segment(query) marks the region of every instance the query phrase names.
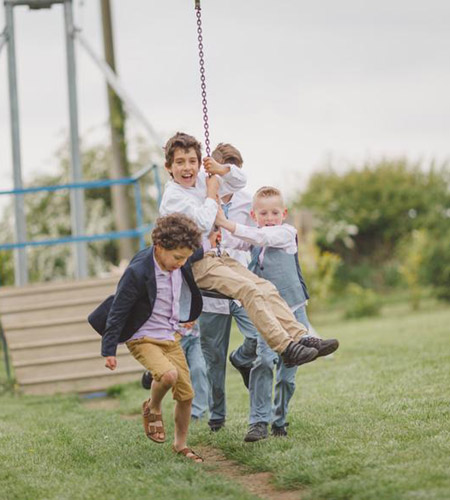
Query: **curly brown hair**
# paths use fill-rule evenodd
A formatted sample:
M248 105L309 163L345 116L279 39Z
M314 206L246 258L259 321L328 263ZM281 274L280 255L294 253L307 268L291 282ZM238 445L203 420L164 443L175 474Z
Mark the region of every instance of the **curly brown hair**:
M180 213L174 213L163 217L159 217L156 221L156 224L152 232L152 236L153 244L161 247L167 250L173 250L179 248L188 248L194 251L201 246L201 242L202 234L196 223L192 219L185 215Z
M164 148L165 154L165 164L166 168L170 168L173 162L174 158L175 150L179 148L182 149L186 152L192 147L195 151L200 165L201 159L201 144L194 137L182 132L178 132L168 140Z
M230 163L239 167L242 167L243 163L243 159L241 154L239 150L232 145L227 143L219 143L216 147L212 153L212 157L219 163Z

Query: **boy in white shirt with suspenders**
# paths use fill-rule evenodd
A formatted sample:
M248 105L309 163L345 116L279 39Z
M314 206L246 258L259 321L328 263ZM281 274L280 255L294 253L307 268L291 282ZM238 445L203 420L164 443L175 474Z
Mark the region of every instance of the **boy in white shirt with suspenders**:
M259 276L272 282L289 306L298 321L309 326L305 308L309 297L298 260L297 231L293 226L284 223L287 213L281 193L278 189L271 187L262 187L254 195L251 215L258 227L240 224L225 217L223 210L219 210L216 220L216 225L225 229L233 235L234 248L241 250L252 250L252 259L249 268ZM272 434L280 436L287 435L286 420L288 405L295 389L296 366L287 366L262 338L258 338L257 356L249 378L255 382L250 394L251 404L250 428L245 441L255 441L268 437L267 426L272 422ZM308 345L315 346L318 351L318 356L325 356L335 351L339 344L336 339L323 340L310 336ZM273 412L271 401L267 396L272 394L273 368L277 364L277 379Z

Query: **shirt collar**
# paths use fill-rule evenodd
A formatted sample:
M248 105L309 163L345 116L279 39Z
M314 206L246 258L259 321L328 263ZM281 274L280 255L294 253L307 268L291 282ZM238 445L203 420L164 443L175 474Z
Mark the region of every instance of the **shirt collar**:
M155 274L157 275L170 276L171 273L169 271L165 271L161 269L154 254L153 253L153 257L155 268Z

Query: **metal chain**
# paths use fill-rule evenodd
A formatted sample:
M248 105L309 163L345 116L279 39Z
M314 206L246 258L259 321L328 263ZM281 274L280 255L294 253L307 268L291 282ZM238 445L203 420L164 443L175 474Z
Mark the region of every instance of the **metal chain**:
M202 26L201 11L200 2L196 0L195 10L196 8L197 24L198 41L199 59L200 70L201 90L202 102L203 110L203 117L204 131L205 143L206 155L210 157L210 149L209 126L208 109L207 104L206 81L205 75L204 54Z

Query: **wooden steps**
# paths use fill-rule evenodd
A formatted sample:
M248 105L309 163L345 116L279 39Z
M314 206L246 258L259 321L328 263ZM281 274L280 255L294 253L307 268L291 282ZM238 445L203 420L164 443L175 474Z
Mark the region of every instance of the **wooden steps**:
M129 353L125 346L119 346L117 354L118 358L118 367L113 373L104 367L104 360L100 354L101 338L87 322L87 316L101 301L114 292L118 278L105 278L73 282L42 284L18 288L10 287L0 288L0 319L3 326L16 379L22 391L27 394L50 394L68 392L86 392L103 390L113 385L140 379L143 368Z

